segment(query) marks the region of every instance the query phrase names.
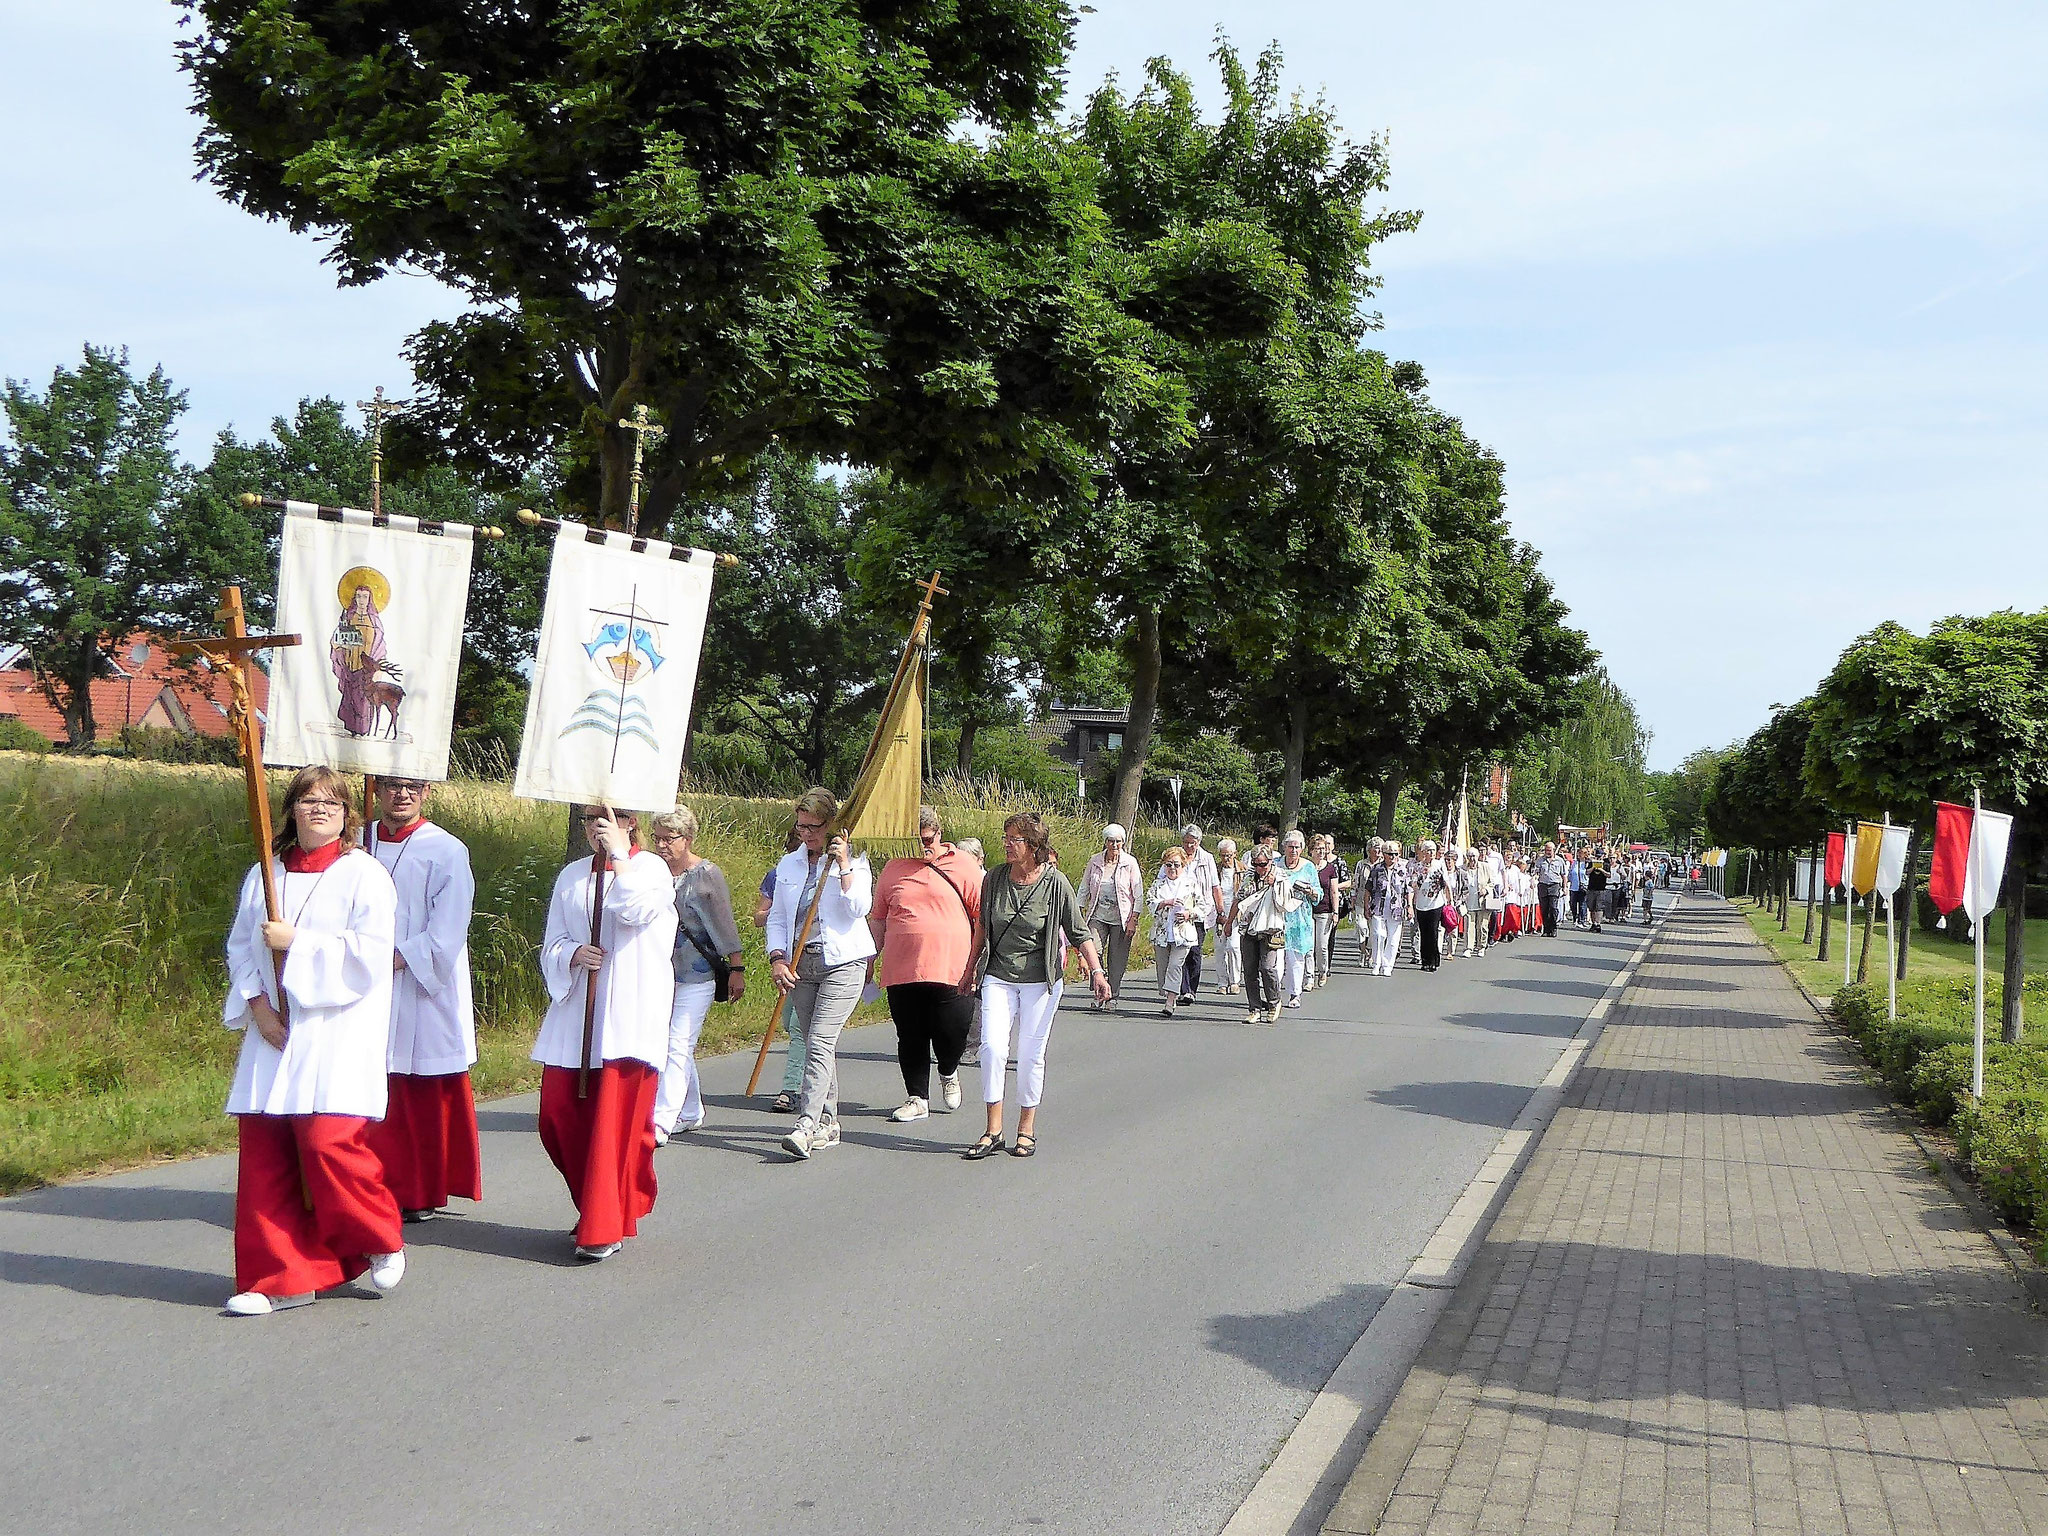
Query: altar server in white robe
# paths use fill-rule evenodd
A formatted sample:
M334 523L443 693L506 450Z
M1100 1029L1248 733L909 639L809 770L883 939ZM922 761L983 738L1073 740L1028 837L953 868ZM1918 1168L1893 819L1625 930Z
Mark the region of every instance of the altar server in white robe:
M430 786L417 779L381 778L376 782L381 817L366 830L366 848L391 875L398 897L388 1068L389 1103L385 1119L371 1130L371 1144L383 1162L387 1180L407 1222L425 1220L440 1212L452 1195L481 1200L480 1140L469 1070L477 1056L467 941L476 887L464 842L425 817Z
M399 1211L366 1132L387 1110L386 1058L390 1013L395 895L388 873L356 845L359 824L341 776L321 766L297 773L287 792L275 848L281 918L267 918L260 867L246 876L227 946L229 985L223 1023L245 1035L226 1110L238 1117L240 1146L235 1219L236 1291L226 1305L232 1315L261 1315L311 1302L315 1293L365 1273L379 1291L396 1287L405 1269Z
M580 859L563 870L555 884L540 961L551 1002L531 1057L544 1065L539 1124L543 1145L566 1181L580 1217L574 1236L577 1257L595 1262L615 1254L656 1201L653 1112L662 1068L667 1059L674 988L672 954L678 924L670 872L661 857L637 847L638 817L630 812L589 805L581 813L585 836L606 864L598 942L591 944L594 860ZM596 1001L587 1098L578 1096L586 995L594 977Z

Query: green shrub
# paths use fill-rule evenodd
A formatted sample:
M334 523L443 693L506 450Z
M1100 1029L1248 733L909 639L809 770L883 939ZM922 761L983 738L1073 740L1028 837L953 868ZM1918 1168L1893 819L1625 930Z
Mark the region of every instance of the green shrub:
M52 750L51 742L16 718L0 718L0 751L12 751L36 753L46 753Z
M234 739L227 737L210 737L162 728L128 726L112 740L96 744L92 751L98 755L121 757L136 761L179 764L234 765L240 761Z

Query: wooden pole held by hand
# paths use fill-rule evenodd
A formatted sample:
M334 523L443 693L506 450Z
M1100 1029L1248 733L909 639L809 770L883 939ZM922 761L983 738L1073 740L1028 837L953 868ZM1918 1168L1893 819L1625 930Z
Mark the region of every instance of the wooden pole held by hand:
M595 1009L598 967L585 971L586 989L582 1041L578 1081L578 1099L587 1099L594 1040ZM602 907L606 872L610 855L601 848L594 852L592 863L593 886L589 945L594 948L600 948Z

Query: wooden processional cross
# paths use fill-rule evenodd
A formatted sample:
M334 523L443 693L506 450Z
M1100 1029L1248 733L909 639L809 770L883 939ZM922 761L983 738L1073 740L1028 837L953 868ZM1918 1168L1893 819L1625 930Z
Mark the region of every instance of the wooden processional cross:
M665 434L664 428L650 421L647 406L643 403L636 405L632 417L619 419L616 426L634 434L634 454L630 485L627 533L637 537L638 510L643 474L643 456L648 444L659 441Z
M223 635L175 638L169 647L172 654L202 657L229 678L232 694L228 714L244 772L248 821L261 875L267 917L274 921L283 917L276 887L271 845L272 827L268 787L263 768L261 723L253 700L248 673L255 652L301 644L299 635L250 635L247 631L240 587L224 587L221 604L213 616L223 625ZM273 957L281 978L282 954ZM280 979L279 1003L282 1014L283 997Z

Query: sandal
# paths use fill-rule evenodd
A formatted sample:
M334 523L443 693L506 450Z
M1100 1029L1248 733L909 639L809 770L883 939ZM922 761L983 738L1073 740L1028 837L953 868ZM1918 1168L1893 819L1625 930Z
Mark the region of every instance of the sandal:
M1035 1134L1018 1133L1015 1144L1011 1149L1011 1155L1015 1157L1027 1158L1035 1155Z
M1000 1133L985 1133L979 1140L964 1152L963 1157L968 1160L980 1160L1004 1150L1006 1145L1004 1138Z
M779 1113L792 1113L800 1106L797 1096L785 1090L777 1095L772 1106L773 1111Z

